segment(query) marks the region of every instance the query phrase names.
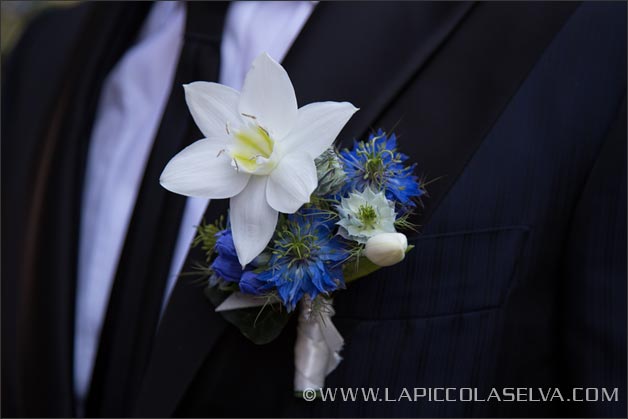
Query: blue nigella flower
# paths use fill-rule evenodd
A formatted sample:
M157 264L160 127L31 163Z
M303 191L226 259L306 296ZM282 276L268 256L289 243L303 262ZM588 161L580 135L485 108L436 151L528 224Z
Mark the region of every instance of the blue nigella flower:
M375 135L371 134L366 142L355 142L352 150L345 149L340 152L341 157L348 180L344 185L341 193L345 196L351 192L362 192L368 186L375 191L384 191L387 199L398 202L403 209L416 206L414 199L418 198L425 193L413 171L417 164L409 165L403 164L408 160L408 156L397 151L397 143L395 133L388 136L380 129Z
M212 263L211 268L218 277L228 282L236 282L240 281L243 271L237 257L235 247L233 241L232 234L230 228L216 233L216 238L215 251L217 252L217 256Z
M276 287L280 298L289 311L293 310L304 294L308 294L313 300L319 293L327 293L344 287L344 279L342 271L342 262L347 258L347 254L338 236L333 234L334 222L320 216L312 215L296 214L289 217L284 227L280 229L273 245L273 253L269 262L269 268L258 275L256 279Z
M266 293L272 289L272 284L268 282L263 281L259 278L259 274L252 271L247 271L243 273L243 274L241 279L239 283L239 287L241 292L246 294L257 295L261 295Z

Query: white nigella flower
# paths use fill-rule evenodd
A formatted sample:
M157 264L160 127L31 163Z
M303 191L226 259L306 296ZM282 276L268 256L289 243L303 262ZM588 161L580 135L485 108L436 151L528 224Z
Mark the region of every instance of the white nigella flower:
M329 147L357 108L347 102L314 102L298 109L295 93L288 75L281 65L264 53L255 59L247 75L241 93L220 84L205 82L195 82L184 86L186 101L195 122L205 137L187 147L169 161L159 180L164 188L182 195L215 199L230 198L230 219L234 242L239 261L244 266L262 252L272 238L278 218L278 212L293 213L310 200L310 196L317 186L317 175L314 160Z
M348 198L343 198L337 208L341 220L336 223L340 226L339 233L344 237L362 243L366 243L369 238L379 234L395 232L394 221L395 223L395 216L394 203L387 200L383 192L374 193L367 185L363 192L350 193Z

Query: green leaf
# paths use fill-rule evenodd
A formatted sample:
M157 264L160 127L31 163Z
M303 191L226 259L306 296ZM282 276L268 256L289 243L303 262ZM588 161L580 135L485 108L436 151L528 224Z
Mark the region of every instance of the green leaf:
M277 338L290 318L290 313L278 304L268 304L262 307L254 307L242 309L225 311L220 312L224 319L238 328L242 334L254 343L259 345L268 343ZM205 294L211 303L216 307L222 303L231 293L218 289L218 287L205 287Z
M200 245L202 250L206 253L206 262L210 262L212 258L214 251L216 240L216 235L219 231L224 230L224 217L222 216L212 224L208 224L203 220L199 226L197 226L197 234L192 243L192 247L196 247Z
M363 277L368 275L376 271L382 267L374 264L367 258L363 256L358 256L353 262L345 264L343 267L343 273L346 284ZM406 254L415 247L413 245L409 245L406 250Z

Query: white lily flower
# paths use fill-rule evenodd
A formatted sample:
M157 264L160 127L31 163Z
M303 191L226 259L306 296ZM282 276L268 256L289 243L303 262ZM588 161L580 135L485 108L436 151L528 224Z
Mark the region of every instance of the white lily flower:
M244 266L262 252L272 238L278 219L278 212L293 213L310 200L310 196L317 186L317 174L314 160L330 146L349 119L358 110L349 102L317 102L298 108L294 89L286 70L264 52L255 59L245 79L241 93L224 85L207 82L195 82L184 86L187 105L195 122L205 137L187 147L170 160L160 178L161 185L168 190L182 195L215 199L230 198L230 219L234 242L239 261Z

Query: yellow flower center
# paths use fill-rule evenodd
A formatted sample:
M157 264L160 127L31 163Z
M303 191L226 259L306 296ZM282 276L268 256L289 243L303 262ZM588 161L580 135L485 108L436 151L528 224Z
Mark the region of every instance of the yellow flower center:
M233 137L234 141L229 153L237 170L241 170L253 174L268 174L274 166L270 160L272 154L274 149L274 142L266 130L257 125L251 125L233 133Z

